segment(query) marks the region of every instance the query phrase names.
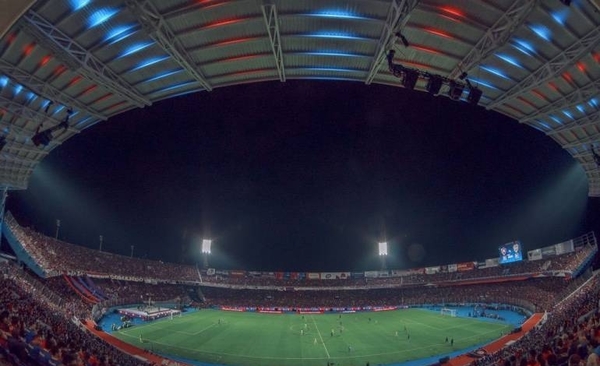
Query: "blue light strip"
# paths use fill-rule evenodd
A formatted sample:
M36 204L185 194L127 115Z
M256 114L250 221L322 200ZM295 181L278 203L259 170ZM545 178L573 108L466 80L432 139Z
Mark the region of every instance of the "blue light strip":
M140 84L143 83L151 82L159 80L163 78L168 77L172 75L176 74L182 71L181 69L177 70L167 72L160 74L148 79L141 81Z
M563 122L555 116L554 115L550 115L549 118L551 119L555 122L561 125L563 124Z
M529 25L529 28L538 36L543 39L547 41L551 41L551 31L546 26L542 25Z
M343 19L368 19L368 18L351 13L351 12L339 10L326 10L318 12L305 14L303 14L307 16L320 17L330 18Z
M356 40L366 40L369 38L360 37L352 34L336 32L318 32L320 33L315 33L305 34L304 36L308 37L323 38L345 39Z
M1 76L0 79L0 87L5 87L7 86L9 81L8 77L4 76Z
M516 61L513 57L503 54L495 54L496 56L497 57L510 64L517 67L524 69L522 65Z
M130 70L129 69L130 72L139 70L146 67L156 64L163 61L170 58L168 57L170 56L164 56L162 57L157 57L149 59L141 63L137 66Z
M303 68L301 67L297 69L313 70L318 71L323 71L328 72L326 71L333 72L355 72L359 70L357 70L342 68L337 68L317 67L305 67Z
M585 114L585 110L584 105L581 104L576 107L579 111L580 112L584 114Z
M572 119L574 119L574 118L570 112L566 110L563 110L562 113L566 116Z
M120 26L111 30L111 31L107 33L106 37L104 39L105 42L109 42L109 44L113 44L118 42L126 38L135 33L134 26L130 25L126 25L128 26Z
M191 82L186 82L163 88L164 89L161 89L154 93L164 92L191 85L196 83L196 81L189 81Z
M104 8L96 11L97 12L92 13L88 19L88 29L99 25L107 21L117 13L118 13L118 9Z
M486 71L490 73L505 79L510 80L511 80L508 76L499 70L491 67L485 66L481 66L481 69Z
M524 40L520 39L515 39L513 43L512 44L514 48L523 53L529 56L533 56L537 53L532 45L532 44Z
M58 113L64 109L64 105L63 107L62 105L58 107L53 111L52 115L54 115Z
M73 11L75 11L79 10L84 7L90 3L90 0L69 0L69 2Z
M335 77L333 76L329 77L322 76L318 77L306 77L312 80L329 80L348 81L356 81L356 79L343 77Z
M539 123L538 124L544 127L549 130L553 129L547 124L539 120L537 120L535 121Z
M315 52L301 52L300 54L306 55L321 56L342 57L370 57L372 56L368 56L357 54L338 52L318 51Z
M23 87L22 85L17 84L14 89L15 93L15 95L17 95L22 91Z
M153 42L148 42L146 43L141 43L135 44L127 48L118 58L123 58L138 52L153 45Z
M474 86L483 86L491 89L498 90L499 90L498 88L492 85L486 81L484 81L477 79L469 77L469 81L473 84L477 84Z
M565 24L566 19L568 15L569 10L567 7L561 8L563 9L553 11L551 14L552 18L559 24L564 26Z
M89 116L81 120L76 123L76 126L78 126L88 121L93 117Z
M598 99L596 98L594 98L589 101L590 106L594 107L595 108L599 107L598 106Z

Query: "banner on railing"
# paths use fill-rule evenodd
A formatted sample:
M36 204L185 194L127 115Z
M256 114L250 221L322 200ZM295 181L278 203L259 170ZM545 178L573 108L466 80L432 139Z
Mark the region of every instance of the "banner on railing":
M350 276L350 272L321 272L320 275L320 279L325 280L331 280L338 279L336 280L344 279L348 279Z
M462 262L464 263L459 263L457 266L457 270L460 271L469 271L475 269L476 263L477 262Z
M541 249L536 249L534 250L528 251L527 256L528 256L528 260L533 261L540 260L543 258Z
M440 272L440 266L436 266L432 267L426 267L425 269L425 273L428 274L435 274Z

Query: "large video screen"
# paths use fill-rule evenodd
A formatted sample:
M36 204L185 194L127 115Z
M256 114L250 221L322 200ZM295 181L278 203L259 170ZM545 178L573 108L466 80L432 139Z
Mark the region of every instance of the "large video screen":
M502 264L516 262L522 260L522 246L520 241L515 241L503 245L499 247L499 263Z

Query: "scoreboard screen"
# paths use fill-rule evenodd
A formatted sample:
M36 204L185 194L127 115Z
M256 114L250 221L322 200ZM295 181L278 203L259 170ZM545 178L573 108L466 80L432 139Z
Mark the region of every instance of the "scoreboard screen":
M522 260L522 246L520 241L515 241L503 245L499 247L499 263L502 264L516 262Z

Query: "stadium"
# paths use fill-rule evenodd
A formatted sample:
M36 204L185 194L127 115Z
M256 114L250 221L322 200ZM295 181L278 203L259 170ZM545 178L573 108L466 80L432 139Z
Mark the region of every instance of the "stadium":
M600 195L600 3L595 0L439 1L189 0L7 0L0 14L0 158L2 259L0 265L0 365L415 365L600 365L600 285L597 271L597 199ZM493 227L507 232L486 238L486 248L461 245L462 233L449 245L439 245L440 256L425 257L423 246L408 243L391 214L374 215L372 211L392 212L411 203L380 192L406 184L398 176L370 175L369 165L414 175L406 197L419 195L416 187L429 181L432 210L447 222L460 213L442 206L447 196L458 196L469 219L460 231L480 242L479 223L524 218L504 209L527 200L515 188L548 178L556 182L560 164L571 164L560 189L540 194L543 210L530 209L539 221ZM73 214L93 221L133 226L150 216L131 209L139 199L113 189L103 194L125 196L119 207L112 207L106 221L87 207L86 196L69 193L50 173L48 162L56 159L68 167L92 149L111 157L94 168L120 185L141 186L161 220L138 237L109 241L71 238L73 228L57 219L51 230L41 224L53 195L66 195L57 206L74 207ZM211 208L239 199L236 210L248 213L229 230L202 227L202 239L185 252L157 233L176 225L183 240L191 241L187 230L174 224L181 216L165 205L178 190L187 204L211 202L180 182L187 178L194 185L212 180L225 188ZM521 143L507 148L545 156L528 161L549 171L517 165L524 155L505 156L500 135L473 141L475 135L462 135L458 121L485 118L487 134L506 135ZM482 159L505 176L479 180L479 186L462 186L476 164L448 146L473 145ZM369 258L352 243L304 243L322 232L314 222L342 233L356 234L378 253ZM256 198L273 205L268 196L280 199L268 220L242 200L260 178L271 183ZM379 201L355 221L340 219L367 206L347 206L357 191L330 181L348 180ZM120 128L125 120L135 120L131 135L110 141L95 137L100 128ZM409 168L408 160L433 167L452 166L453 187L423 167ZM247 258L225 261L225 243L247 238L237 247ZM256 247L244 233L269 230L270 246ZM148 257L133 251L154 235L162 241ZM260 109L274 110L273 124L247 123ZM213 156L240 145L235 155L220 155L212 161L190 159L191 154ZM195 130L182 120L176 136L175 119L210 119ZM135 163L127 181L118 178L117 172L128 159ZM135 155L137 144L158 151L153 160ZM296 226L277 238L278 223L288 216ZM168 191L145 176L152 170L169 177L163 179ZM328 155L318 147L342 135L345 145L332 145ZM172 155L164 140L171 140L188 155ZM47 192L28 201L20 197L34 196L40 181L47 185ZM527 131L492 125L492 121L512 122ZM431 133L425 119L448 122ZM158 130L142 124L153 117L164 121ZM180 181L161 168L178 164ZM95 191L94 179L80 176L83 187ZM437 137L456 142L434 151ZM441 222L424 220L421 236ZM303 119L310 120L301 132L288 126ZM257 160L245 167L233 164L242 157ZM221 150L210 150L203 136L219 144ZM350 128L356 119L364 119L369 127ZM281 159L285 175L268 163ZM575 202L575 192L585 191L585 202ZM493 197L483 186L509 194ZM432 160L417 145L430 145ZM300 132L306 135L301 143L289 137ZM68 150L77 142L84 147L75 154ZM487 200L483 215L473 206ZM254 144L247 145L246 135L258 135ZM318 179L326 179L333 189L325 190ZM223 121L230 111L238 124ZM527 239L527 230L546 235ZM419 116L422 127L405 121ZM399 246L406 249L406 260L399 259ZM195 180L196 169L210 176ZM343 169L337 158L349 155ZM263 261L250 262L252 251ZM218 217L218 209L201 215ZM273 254L287 252L288 260Z

